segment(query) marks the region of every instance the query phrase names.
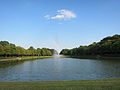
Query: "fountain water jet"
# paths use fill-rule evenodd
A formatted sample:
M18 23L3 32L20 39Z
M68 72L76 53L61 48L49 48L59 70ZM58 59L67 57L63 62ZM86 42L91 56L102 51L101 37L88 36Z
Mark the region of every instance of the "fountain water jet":
M60 58L62 56L58 53L60 53L60 43L58 37L58 35L56 35L56 37L54 39L54 44L53 44L55 49L54 52L54 56L53 54L54 58Z
M54 56L53 54L54 58L60 58L61 54L60 56L59 54L55 49L54 52Z

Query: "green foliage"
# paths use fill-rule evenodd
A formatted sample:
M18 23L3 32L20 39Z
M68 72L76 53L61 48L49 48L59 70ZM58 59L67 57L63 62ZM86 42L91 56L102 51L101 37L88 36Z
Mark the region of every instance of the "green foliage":
M60 54L69 55L70 54L70 50L68 49L63 49L60 53Z
M87 46L81 46L77 48L69 49L63 49L60 53L60 54L67 55L75 56L86 55L94 55L109 56L120 56L120 35L116 35L112 36L110 38L110 36L103 39L99 42L95 43L97 42L95 42Z
M40 49L40 48L35 49L35 48L31 46L27 49L22 48L24 47L17 46L14 44L10 43L6 41L0 41L0 56L3 57L18 56L52 56L53 55L55 50L53 49L44 48Z

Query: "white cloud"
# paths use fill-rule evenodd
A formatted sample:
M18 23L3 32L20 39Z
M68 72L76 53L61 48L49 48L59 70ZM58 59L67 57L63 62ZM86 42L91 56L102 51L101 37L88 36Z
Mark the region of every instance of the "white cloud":
M71 19L76 18L76 14L69 10L63 9L59 10L58 10L56 15L55 16L45 15L45 18L55 20L67 20Z
M48 19L50 19L50 15L45 15L44 17Z

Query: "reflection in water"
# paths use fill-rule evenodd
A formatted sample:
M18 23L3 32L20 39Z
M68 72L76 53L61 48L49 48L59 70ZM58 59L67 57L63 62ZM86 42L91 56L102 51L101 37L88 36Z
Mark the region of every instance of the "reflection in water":
M23 81L40 80L85 80L98 79L111 78L115 78L119 77L120 79L120 61L110 60L98 60L82 59L64 58L60 58L56 57L58 58L41 59L41 60L28 61L16 63L5 65L0 65L0 81Z
M24 63L23 62L22 60L21 62L17 62L7 63L0 63L0 70L2 68L6 68L20 64Z

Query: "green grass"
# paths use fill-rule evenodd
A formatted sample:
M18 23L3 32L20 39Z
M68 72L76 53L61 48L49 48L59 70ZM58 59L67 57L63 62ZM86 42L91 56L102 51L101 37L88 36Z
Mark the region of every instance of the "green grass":
M15 61L15 63L18 62L29 60L40 59L48 58L52 58L54 56L26 56L22 57L16 57L10 58L0 59L0 64L14 63ZM21 59L18 59L19 58Z
M120 90L120 79L111 79L109 80L88 80L72 81L46 81L30 82L0 82L0 90Z

